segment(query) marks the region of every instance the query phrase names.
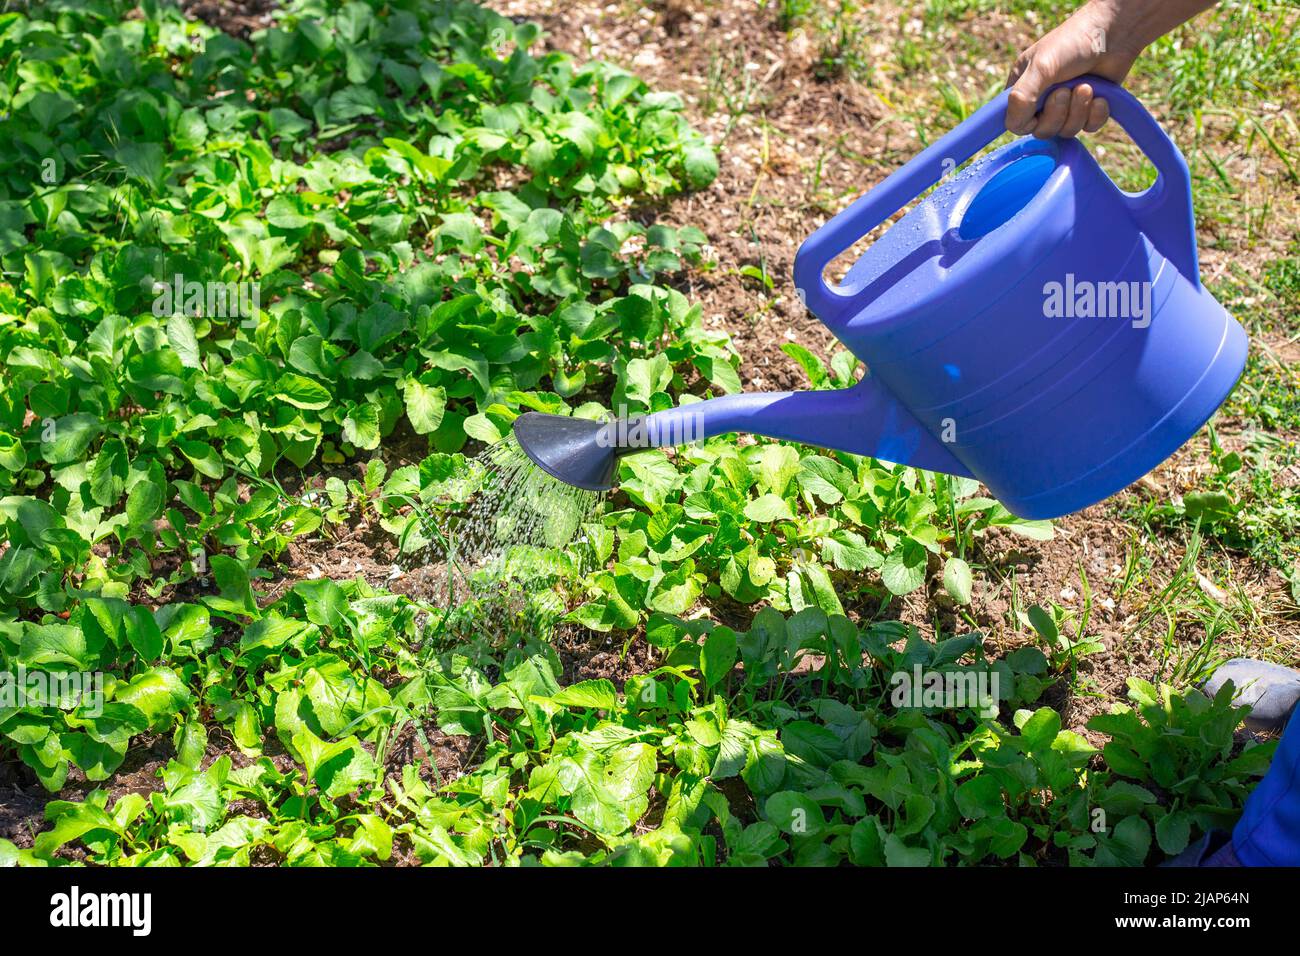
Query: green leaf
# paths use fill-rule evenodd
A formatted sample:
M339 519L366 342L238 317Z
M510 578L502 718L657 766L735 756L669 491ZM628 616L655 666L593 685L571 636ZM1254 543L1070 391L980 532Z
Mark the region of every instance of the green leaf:
M1172 857L1177 855L1185 849L1190 841L1192 819L1190 814L1182 811L1172 811L1157 821L1155 828L1156 839L1162 851L1168 856Z
M299 374L289 372L282 374L271 394L276 397L298 408L310 410L319 410L329 407L334 398L331 392L322 384Z
M493 444L505 438L505 433L486 415L482 413L477 413L466 418L463 423L463 430L470 437L489 445Z
M654 511L659 510L669 497L680 485L682 480L672 462L658 448L628 455L620 459L619 466L628 473L621 482L623 490L636 501Z
M731 362L724 358L708 356L700 356L693 359L693 363L711 383L723 392L729 394L739 393L744 389L738 372Z
M221 595L220 600L207 599L208 604L218 610L231 610L251 616L257 614L257 606L253 596L248 574L242 563L226 555L215 554L210 557L209 561Z
M828 379L828 375L825 365L820 359L804 346L791 342L781 344L781 350L795 360L800 366L808 377L812 388L817 389L824 387Z
M0 431L0 466L13 473L21 472L26 466L28 460L26 452L20 439L8 432Z
M301 229L311 224L311 218L301 213L296 205L289 197L278 196L271 200L267 207L266 214L267 221L278 228L289 230Z
M156 667L139 675L117 691L116 700L133 706L143 713L156 730L170 725L176 714L189 702L191 695L175 671L167 667Z
M1103 747L1103 757L1108 766L1116 773L1139 780L1149 780L1149 775L1146 764L1130 749L1115 741L1110 741Z
M556 134L574 143L584 157L591 157L596 149L598 139L602 132L602 127L596 119L585 113L572 111L560 114L555 119L553 130Z
M702 592L700 577L694 573L694 564L688 560L670 571L661 578L646 603L650 609L664 613L679 615L686 613L695 603Z
M793 791L782 791L769 796L764 806L766 819L783 832L792 836L815 836L821 833L826 824L821 808L805 794Z
M885 838L885 853L886 865L890 867L925 867L930 865L932 857L930 850L923 848L911 847L907 845L895 834L891 833Z
M710 772L710 777L715 780L725 779L736 776L745 766L749 758L755 730L752 724L738 720L728 720L718 743L718 755ZM701 744L708 745L694 730L691 735Z
M309 776L327 796L334 798L342 797L374 782L381 769L355 736L349 736L333 743L327 743L303 726L292 734L293 747L301 756Z
M906 539L886 556L881 570L883 583L890 592L896 595L904 595L920 587L925 581L927 558L928 553L922 545L911 539Z
M706 637L701 654L700 665L701 673L708 687L712 687L720 683L734 668L737 658L737 638L735 632L726 627L717 627Z
M309 621L322 627L337 628L348 614L349 610L346 596L342 588L332 580L324 578L318 580L299 582L293 589L304 601L306 615Z
M33 843L33 855L40 859L50 860L58 850L67 844L97 831L113 834L123 835L123 828L104 810L88 802L74 803L62 801L53 801L46 806L46 817L54 821L52 828L35 836Z
M428 434L437 430L441 425L445 412L447 400L446 390L442 386L430 387L414 379L408 379L404 387L403 394L407 415L415 431L419 434Z
M166 325L166 333L169 345L181 360L181 364L186 368L199 369L201 365L199 345L191 319L183 312L177 311L168 318Z
M854 476L850 470L832 459L814 454L800 461L799 485L806 492L814 495L827 504L835 504L844 499L850 492L854 484Z
M828 615L844 615L844 609L835 590L829 574L824 567L814 561L810 561L801 565L801 570L812 591L814 601L818 607Z
M385 861L391 858L394 838L392 827L375 813L360 814L349 848L352 852L365 856L372 856L381 861Z
M581 707L604 710L613 710L617 708L617 693L613 684L606 678L582 681L564 688L550 699L554 702L566 706Z
M212 479L219 479L224 476L225 468L220 457L214 448L207 442L177 439L176 446L199 474Z
M800 470L800 459L796 449L787 445L763 445L757 454L757 474L760 490L770 492L777 496L784 496L790 482Z
M773 731L764 731L751 738L747 760L742 772L742 777L747 786L756 794L772 793L781 785L786 775L787 758L783 747ZM729 721L728 726L735 722Z
M198 769L206 751L208 740L208 734L204 725L199 720L191 720L178 724L173 742L178 762L193 770Z
M129 177L154 188L160 188L165 178L166 164L162 147L159 143L141 142L123 142L113 153L114 159L123 166Z
M809 764L824 769L829 768L832 763L845 757L845 744L836 733L827 727L810 721L793 721L782 728L781 737L785 750Z
M949 558L945 564L943 575L943 582L945 589L955 602L961 605L969 604L971 600L973 583L971 570L967 562L959 557L954 556Z
M109 508L118 501L124 488L127 475L126 449L124 443L117 439L108 439L104 444L92 463L90 477L91 494L96 504Z
M94 659L81 629L72 625L56 624L39 625L26 622L22 627L22 635L17 660L25 666L44 669L63 664L78 670L90 670Z
M95 416L85 413L76 413L56 418L48 428L53 431L50 439L45 441L44 430L41 445L41 453L46 462L53 464L64 464L80 460L86 453L90 445L103 429L103 422Z
M1035 540L1045 541L1050 540L1054 537L1054 527L1050 520L1034 520L1022 519L1007 512L998 504L997 508L1002 510L1002 515L994 519L991 524L1002 527L1022 536Z
M1043 639L1053 645L1057 643L1060 637L1058 628L1052 616L1043 608L1036 604L1030 607L1026 613L1031 625Z
M640 402L648 404L655 393L665 390L672 381L673 369L666 355L660 353L650 359L634 358L627 363L624 378L624 387L626 400Z
M850 857L855 866L885 866L884 843L879 822L874 815L857 820L850 833Z
M375 405L367 403L351 406L342 428L342 438L359 449L372 450L379 446L381 436L380 431L379 410Z
M1151 839L1151 830L1146 821L1139 816L1130 816L1125 818L1115 827L1108 845L1121 864L1131 866L1143 865L1150 849Z
M276 612L272 612L265 617L249 625L240 637L239 648L242 653L262 649L277 651L299 636L308 632L309 628L303 622L285 618Z
M1020 728L1022 741L1030 752L1048 750L1061 729L1061 720L1059 714L1050 708L1044 707L1034 712Z
M855 532L840 529L822 540L822 560L843 571L860 571L870 568L879 568L883 563L883 558L876 549L869 547L863 537Z
M990 816L995 816L1005 812L1002 785L994 774L986 773L974 777L958 786L954 793L957 810L965 817L972 820L977 820Z
M683 153L683 163L689 187L693 189L701 189L711 184L718 174L719 169L717 156L711 145L702 140L693 140L685 145Z
M591 750L581 750L574 756L560 759L554 772L555 780L561 790L570 796L574 817L598 833L613 836L630 829L645 812L648 804L646 793L654 777L656 759L654 748L645 743L631 743L618 748L605 759Z
M146 662L155 660L161 656L164 645L163 636L152 612L146 607L137 605L130 608L123 618L125 635L129 643L139 656L141 660Z
M77 109L76 101L61 91L38 91L25 105L44 131L49 132L64 120L73 115Z
M1207 527L1229 521L1235 516L1236 508L1230 496L1224 492L1214 491L1188 493L1184 498L1184 508L1186 517L1191 521L1199 521Z
M768 493L760 496L747 504L744 510L744 515L751 520L762 523L767 523L780 520L793 520L794 516L789 503L783 498L775 494Z

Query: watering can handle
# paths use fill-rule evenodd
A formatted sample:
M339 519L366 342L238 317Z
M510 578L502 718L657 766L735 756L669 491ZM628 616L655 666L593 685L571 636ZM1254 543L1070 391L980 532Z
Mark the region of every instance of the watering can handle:
M1004 91L825 224L800 245L793 268L796 289L804 304L825 321L833 321L852 301L855 295L827 284L823 273L828 264L871 230L1004 133L1008 89ZM1151 240L1193 283L1199 283L1189 170L1181 153L1139 101L1115 82L1087 74L1054 86L1043 94L1043 99L1058 87L1070 88L1087 81L1096 95L1107 100L1110 113L1157 168L1158 177L1148 190L1128 197L1131 208ZM1182 208L1167 209L1173 203Z

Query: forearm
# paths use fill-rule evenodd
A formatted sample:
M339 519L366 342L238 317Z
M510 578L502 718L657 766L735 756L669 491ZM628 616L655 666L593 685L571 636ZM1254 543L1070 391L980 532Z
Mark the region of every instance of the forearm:
M1096 7L1109 23L1108 31L1114 31L1116 40L1143 48L1200 13L1216 5L1217 0L1089 0L1089 6Z

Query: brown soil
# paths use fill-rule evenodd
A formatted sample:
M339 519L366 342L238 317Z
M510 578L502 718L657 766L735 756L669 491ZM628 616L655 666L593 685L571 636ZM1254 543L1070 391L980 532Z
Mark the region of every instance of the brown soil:
M20 848L31 848L36 834L47 828L45 820L45 806L55 800L81 802L94 789L108 789L112 803L129 792L146 796L162 787L160 772L174 753L168 739L147 736L137 739L123 763L108 781L88 782L80 771L73 767L63 788L56 794L49 794L25 765L16 761L9 763L0 762L0 839L7 839ZM60 854L68 859L80 859L84 852L74 847L66 847Z
M190 18L201 20L210 26L242 39L247 39L254 31L272 26L271 12L281 5L275 0L179 0L179 6Z
M425 739L429 745L427 749L413 726L409 725L400 732L389 748L385 765L388 777L400 781L402 769L408 765L415 764L421 768L421 776L431 785L450 782L472 770L482 752L483 742L481 738L448 735L430 723L423 728Z
M560 658L563 669L561 680L565 685L579 681L603 678L608 679L621 691L627 679L638 674L646 673L655 666L649 646L644 640L634 640L624 649L624 639L567 625L560 628L554 635L552 641Z

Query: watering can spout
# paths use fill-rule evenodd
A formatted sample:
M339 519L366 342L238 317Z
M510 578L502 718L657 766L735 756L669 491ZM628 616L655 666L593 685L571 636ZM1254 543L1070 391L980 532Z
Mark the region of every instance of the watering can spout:
M869 377L852 387L838 390L735 394L675 407L637 419L603 423L528 412L515 421L514 433L523 451L543 470L568 484L592 490L605 490L614 484L616 460L623 455L653 447L672 447L731 432L744 432L862 455L933 471L963 476L971 474L949 449L875 379Z

